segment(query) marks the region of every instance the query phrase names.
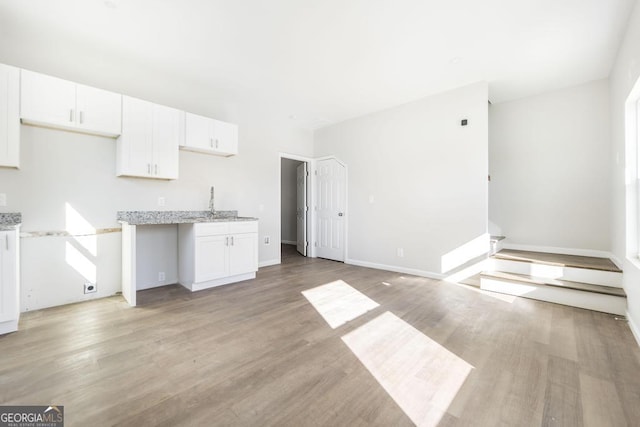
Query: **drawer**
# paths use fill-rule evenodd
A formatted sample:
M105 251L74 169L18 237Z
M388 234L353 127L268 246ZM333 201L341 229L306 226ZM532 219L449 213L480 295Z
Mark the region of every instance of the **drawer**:
M242 221L238 222L229 223L229 234L250 233L258 233L258 221Z
M203 236L220 235L229 234L229 223L223 222L215 222L213 223L198 223L194 224L195 236Z

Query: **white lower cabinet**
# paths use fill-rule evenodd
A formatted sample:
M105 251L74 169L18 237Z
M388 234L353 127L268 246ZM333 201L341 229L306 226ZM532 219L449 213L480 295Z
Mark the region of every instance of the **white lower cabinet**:
M240 221L238 222L224 222L185 224L180 224L178 229L179 251L179 258L178 263L180 284L193 291L255 278L255 274L258 269L258 221Z
M19 250L19 234L17 230L10 230L8 231L0 231L0 334L16 331L18 327L19 313L19 294L18 290L19 278L18 258Z

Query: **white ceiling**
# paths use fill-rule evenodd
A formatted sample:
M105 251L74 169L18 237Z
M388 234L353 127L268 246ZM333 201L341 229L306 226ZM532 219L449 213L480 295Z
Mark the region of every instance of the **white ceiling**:
M199 88L186 96L215 98L218 102L239 103L253 99L271 102L276 109L313 128L392 106L480 80L489 81L491 102L501 102L606 77L609 73L635 0L215 0L0 0L0 61L83 81L104 81L107 73L120 73L124 76L160 75L168 86ZM103 78L91 76L104 73Z

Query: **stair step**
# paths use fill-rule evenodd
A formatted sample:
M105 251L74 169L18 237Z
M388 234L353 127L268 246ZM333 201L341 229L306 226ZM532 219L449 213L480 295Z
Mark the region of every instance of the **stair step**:
M562 288L615 296L626 298L626 294L623 289L616 287L597 285L571 281L535 277L527 275L501 272L482 272L480 275L481 278L489 278L506 281L515 281L540 286L552 286Z
M538 252L507 249L503 249L492 256L492 258L504 260L514 261L565 267L605 271L610 272L623 273L610 259L606 258L592 257Z
M479 273L472 276L466 278L458 282L461 284L472 286L479 288L481 287L481 273Z
M499 272L483 273L480 276L481 289L483 290L571 306L619 315L625 315L627 302L626 298L622 289L576 282L544 279L518 274Z

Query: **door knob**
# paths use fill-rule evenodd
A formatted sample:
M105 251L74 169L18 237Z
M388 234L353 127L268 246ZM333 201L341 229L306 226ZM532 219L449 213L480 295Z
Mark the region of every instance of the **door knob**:
M342 217L343 215L344 217L344 213L340 212L339 211L338 216Z

